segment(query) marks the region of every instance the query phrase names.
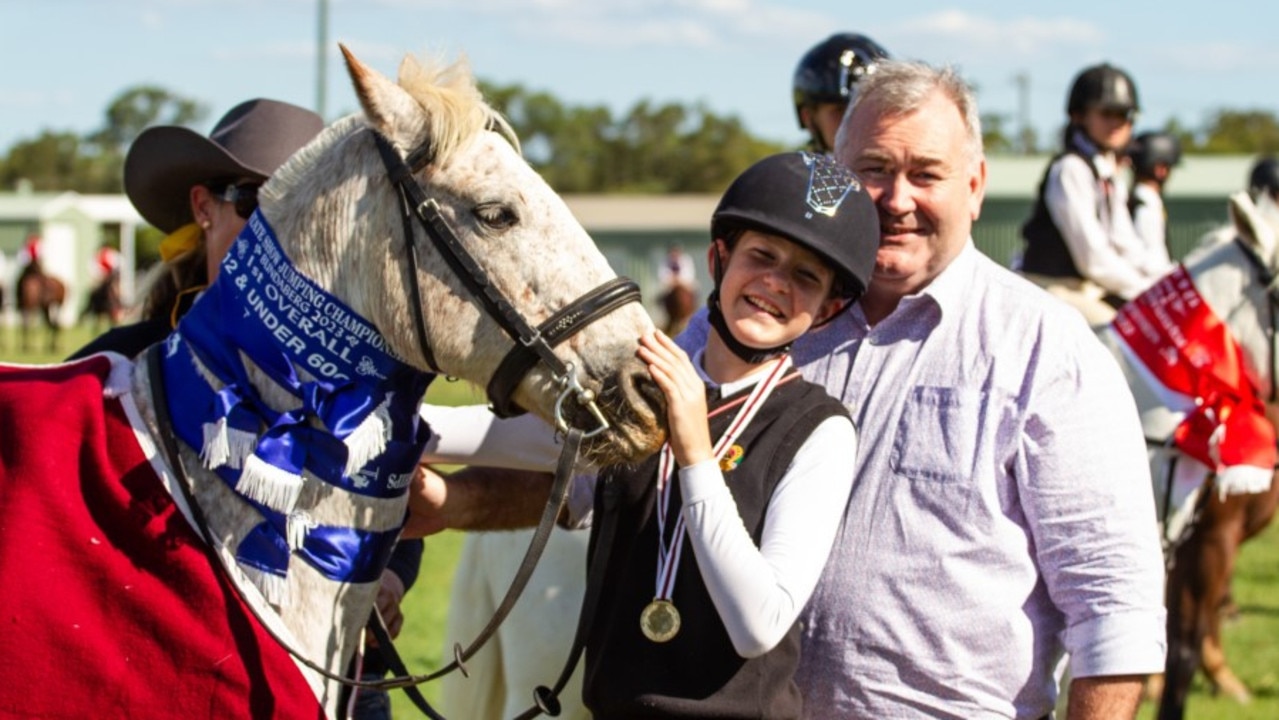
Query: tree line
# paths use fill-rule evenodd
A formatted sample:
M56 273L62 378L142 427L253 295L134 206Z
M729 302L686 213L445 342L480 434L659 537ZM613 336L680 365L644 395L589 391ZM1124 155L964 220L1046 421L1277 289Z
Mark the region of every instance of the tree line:
M570 105L548 93L518 85L499 85L481 81L481 90L492 105L508 117L530 162L559 193L718 193L751 162L767 154L788 149L784 144L754 136L736 116L717 114L701 103L689 105L641 100L619 115L603 105ZM208 106L160 87L143 85L124 89L105 109L103 127L85 135L44 129L37 137L17 141L0 160L0 188L10 190L24 180L36 191L72 190L83 193L122 193L122 161L131 141L146 127L160 123L194 126L209 117ZM1251 154L1279 152L1279 118L1267 111L1222 109L1214 113L1201 128L1188 128L1173 119L1164 129L1179 135L1186 153ZM991 112L982 118L987 153L1006 154L1021 148L1037 149L1035 137L1012 133L1009 116ZM1050 152L1055 146L1055 137L1038 148Z

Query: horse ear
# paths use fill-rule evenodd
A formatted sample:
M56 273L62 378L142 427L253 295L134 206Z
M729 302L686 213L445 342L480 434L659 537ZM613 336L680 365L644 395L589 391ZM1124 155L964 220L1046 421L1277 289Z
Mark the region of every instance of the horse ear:
M1279 227L1279 209L1269 197L1263 195L1262 204L1270 207L1259 207L1245 191L1233 194L1229 199L1228 207L1231 220L1240 237L1253 245L1258 257L1266 259L1273 270L1275 263L1275 253L1279 243L1276 232Z
M415 138L421 131L421 107L405 90L385 76L370 68L357 59L345 45L339 43L354 89L370 125L402 148L413 147Z

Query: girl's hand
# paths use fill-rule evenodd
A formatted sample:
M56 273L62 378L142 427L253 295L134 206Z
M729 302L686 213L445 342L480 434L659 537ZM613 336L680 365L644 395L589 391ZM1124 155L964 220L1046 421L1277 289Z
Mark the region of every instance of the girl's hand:
M675 460L683 467L712 458L713 448L708 427L705 385L686 354L672 339L659 331L641 337L638 357L647 364L651 377L666 396L668 407L669 441Z

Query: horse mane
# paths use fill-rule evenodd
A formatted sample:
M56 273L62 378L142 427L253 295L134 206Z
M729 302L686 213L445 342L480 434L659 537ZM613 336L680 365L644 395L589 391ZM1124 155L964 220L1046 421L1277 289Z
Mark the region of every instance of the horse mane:
M517 153L522 153L518 138L507 120L485 102L464 56L450 64L438 59L433 59L425 63L407 54L400 64L398 83L425 111L424 136L430 139L434 162L444 162L463 147L468 140L485 129L492 129L508 141ZM358 113L337 120L277 170L263 189L263 195L278 198L281 187L291 187L302 181L320 182L310 177L310 167L329 147L365 125L365 118Z
M452 63L446 63L438 59L431 59L424 63L412 55L406 55L399 66L398 84L424 108L428 109L427 127L435 159L439 162L445 161L468 140L482 130L492 128L499 132L519 153L520 145L511 127L504 117L485 102L465 56Z

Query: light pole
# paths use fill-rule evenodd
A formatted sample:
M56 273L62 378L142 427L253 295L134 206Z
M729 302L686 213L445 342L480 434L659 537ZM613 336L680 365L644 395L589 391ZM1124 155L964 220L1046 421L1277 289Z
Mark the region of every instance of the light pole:
M328 39L328 0L318 0L317 66L316 105L316 112L322 119L326 117L327 53Z
M1013 77L1013 82L1017 86L1018 96L1018 109L1019 141L1020 149L1023 154L1029 154L1033 151L1032 142L1032 132L1030 128L1029 113L1029 97L1030 77L1024 70Z

